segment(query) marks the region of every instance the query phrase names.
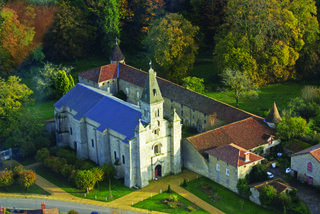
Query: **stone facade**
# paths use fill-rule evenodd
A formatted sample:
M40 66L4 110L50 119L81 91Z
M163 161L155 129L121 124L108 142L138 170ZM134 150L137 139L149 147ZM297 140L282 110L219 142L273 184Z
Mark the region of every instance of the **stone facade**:
M314 156L309 153L305 153L307 154L293 155L291 158L291 168L293 171L293 175L299 180L316 186L320 186L320 163Z
M77 156L82 159L89 159L100 165L104 163L111 163L115 164L118 177L124 177L125 186L131 187L135 186L142 187L148 185L149 181L171 173L176 174L181 172L181 151L180 147L181 141L181 121L174 109L168 117L170 119L164 119L163 110L163 105L164 101L155 80L155 72L150 69L146 82L151 79L151 85L146 85L147 88L140 89L132 87L126 91L126 84L121 84L128 97L130 102L137 105L134 105L120 100L112 96L116 91L118 81L113 79L100 83L99 86L103 91L79 84L69 92L55 104L55 116L58 146L69 146L77 151ZM98 95L115 103L114 105L124 106L142 116L136 122L136 126L133 131L135 135L131 138L108 127L102 130L98 130L102 124L87 116L75 119L81 110L72 109L70 106L78 106L82 103L70 103L68 96L77 96L71 94L76 92L77 88L82 88L82 90L91 90ZM141 96L148 91L149 93L147 99L142 100ZM90 86L90 82L85 79L78 80ZM109 112L108 105L100 107ZM153 95L157 94L158 100L154 100ZM78 102L91 102L84 99ZM98 88L94 83L93 87Z

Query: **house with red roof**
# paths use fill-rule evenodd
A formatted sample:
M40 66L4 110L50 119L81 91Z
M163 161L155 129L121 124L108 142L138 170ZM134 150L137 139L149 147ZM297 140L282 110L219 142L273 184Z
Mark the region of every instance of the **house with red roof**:
M218 183L235 192L238 192L237 187L238 179L245 178L246 174L251 171L252 167L257 164L260 164L264 158L249 151L232 143L225 145L205 151L208 155L208 177Z
M291 156L291 166L292 172L295 178L296 178L311 185L320 186L320 144L316 145L296 153Z

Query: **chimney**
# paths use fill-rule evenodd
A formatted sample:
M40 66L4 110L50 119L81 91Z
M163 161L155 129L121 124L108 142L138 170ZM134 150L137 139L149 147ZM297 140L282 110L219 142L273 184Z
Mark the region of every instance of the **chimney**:
M250 155L250 152L245 152L244 154L245 158L245 162L246 162L250 161L250 157L249 159Z
M41 208L42 210L46 209L46 207L45 202L42 202L41 204Z
M5 208L4 207L0 207L0 214L5 214Z

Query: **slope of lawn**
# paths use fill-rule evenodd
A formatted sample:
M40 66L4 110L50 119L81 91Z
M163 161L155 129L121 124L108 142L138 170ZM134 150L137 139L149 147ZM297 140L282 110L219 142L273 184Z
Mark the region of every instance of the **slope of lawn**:
M205 177L202 177L195 180L189 182L185 188L187 190L203 200L207 202L213 206L216 207L227 214L272 214L277 212L269 210L257 205L252 202L241 197L237 194L229 190ZM201 190L200 186L206 184L217 192L209 195L205 192ZM217 199L214 202L212 199L213 197Z
M26 194L30 194L47 195L51 195L51 194L40 187L38 185L34 184L31 186L30 186L28 190L25 188L20 186L19 184L15 183L13 185L8 188L0 188L0 193L11 193Z
M145 209L153 211L156 211L168 213L182 213L180 214L186 213L190 213L190 212L187 208L187 207L192 206L194 207L193 203L179 195L175 193L162 193L154 196L136 204L133 207ZM162 202L170 197L170 195L177 195L178 197L178 201L184 204L180 207L174 208L169 206L169 205ZM209 213L198 207L196 211L195 209L192 213L198 214L203 213Z
M75 185L71 182L68 182L66 177L65 179L62 175L53 172L47 168L43 166L37 169L36 172L38 174L65 191L77 197L91 199L93 200L106 201L108 202L114 200L132 192L133 190L123 185L123 180L112 179L111 184L111 189L113 197L114 198L110 198L109 185L107 180L105 180L96 185L94 189L88 193L85 194L85 192L86 191L77 189ZM107 201L106 199L107 196Z
M42 121L50 119L54 117L54 106L53 106L56 101L54 100L50 100L52 101L46 101L39 103L37 103L33 105L28 106L27 109L30 114L34 115L34 116Z

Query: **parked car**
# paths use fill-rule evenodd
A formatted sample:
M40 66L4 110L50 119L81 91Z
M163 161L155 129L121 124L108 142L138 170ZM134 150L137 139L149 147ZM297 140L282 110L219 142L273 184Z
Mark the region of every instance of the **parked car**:
M291 172L291 168L286 168L286 172L287 174Z
M268 171L267 173L268 177L269 179L270 177L270 179L274 177L273 173L272 173Z

